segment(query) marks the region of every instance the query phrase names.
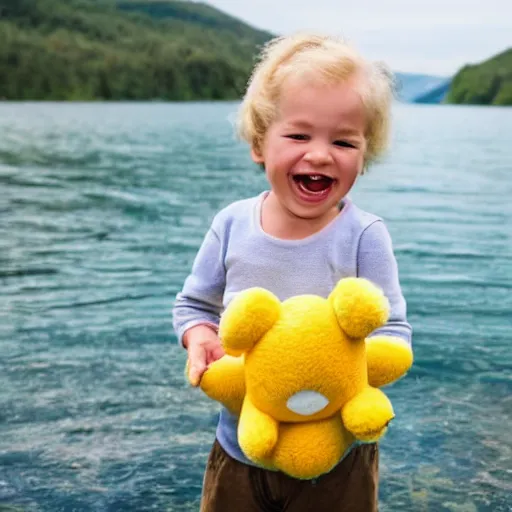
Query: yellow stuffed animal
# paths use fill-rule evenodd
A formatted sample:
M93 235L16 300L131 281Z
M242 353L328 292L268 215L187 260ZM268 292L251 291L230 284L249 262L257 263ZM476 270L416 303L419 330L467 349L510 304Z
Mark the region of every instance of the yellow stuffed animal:
M272 293L260 288L252 288L238 294L228 306L221 318L219 333L226 355L211 365L203 376L200 386L208 396L222 403L232 412L240 415L238 437L241 448L248 458L263 467L280 470L296 478L311 479L332 469L355 440L370 442L379 439L394 416L391 402L378 387L393 382L405 374L412 364L412 352L408 343L400 338L385 336L366 337L388 320L388 300L376 286L363 278L347 278L341 280L327 299L311 295L295 296L281 303Z

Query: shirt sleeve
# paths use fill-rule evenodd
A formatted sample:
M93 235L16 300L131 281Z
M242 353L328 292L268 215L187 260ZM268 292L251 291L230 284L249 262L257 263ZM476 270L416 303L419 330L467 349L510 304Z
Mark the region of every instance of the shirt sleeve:
M205 237L194 261L190 275L186 279L182 290L177 294L172 312L173 320L173 327L180 344L186 330L197 325L208 324L217 329L222 308L225 285L225 270L220 239L216 232L211 227Z
M398 268L392 245L391 237L384 223L380 220L374 222L364 230L360 238L358 252L358 276L369 280L382 289L389 301L390 307L390 316L386 325L374 331L370 336L381 335L396 336L406 340L410 345L412 336L412 329L406 318L406 304L399 281Z

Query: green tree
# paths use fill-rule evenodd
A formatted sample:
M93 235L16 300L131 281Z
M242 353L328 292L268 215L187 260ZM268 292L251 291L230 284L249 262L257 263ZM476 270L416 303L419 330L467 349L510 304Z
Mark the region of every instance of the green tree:
M242 94L257 47L270 38L271 34L253 29L245 24L206 5L176 0L140 0L136 2L100 0L2 0L0 11L0 97L15 100L84 100L95 99L118 100L166 99L170 100L233 99Z

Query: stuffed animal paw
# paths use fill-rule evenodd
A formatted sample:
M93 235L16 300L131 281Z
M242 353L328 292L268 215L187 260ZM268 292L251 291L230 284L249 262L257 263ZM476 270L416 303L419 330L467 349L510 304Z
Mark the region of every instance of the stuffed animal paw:
M377 388L367 387L344 405L341 412L344 426L359 440L367 442L377 441L384 433L390 421L394 418L394 414L392 406L389 400L383 392Z

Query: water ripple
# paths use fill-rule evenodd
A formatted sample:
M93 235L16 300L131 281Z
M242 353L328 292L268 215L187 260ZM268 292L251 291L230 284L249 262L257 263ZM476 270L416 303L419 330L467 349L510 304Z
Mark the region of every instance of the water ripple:
M0 506L27 511L197 510L204 466L214 434L218 407L183 382L184 351L174 343L170 315L173 298L180 288L213 215L231 201L257 193L266 186L263 174L251 163L246 148L235 140L229 120L238 105L231 103L170 104L0 104L0 389ZM508 137L512 130L510 111L503 109L397 106L395 144L392 156L359 181L352 195L359 205L384 217L392 233L411 322L414 328L415 364L409 376L388 389L398 416L382 443L381 509L385 512L433 510L495 512L512 510L510 481L511 453L509 428L512 418L512 363L510 345L512 298L512 233L510 229L512 185L509 175L512 159Z

